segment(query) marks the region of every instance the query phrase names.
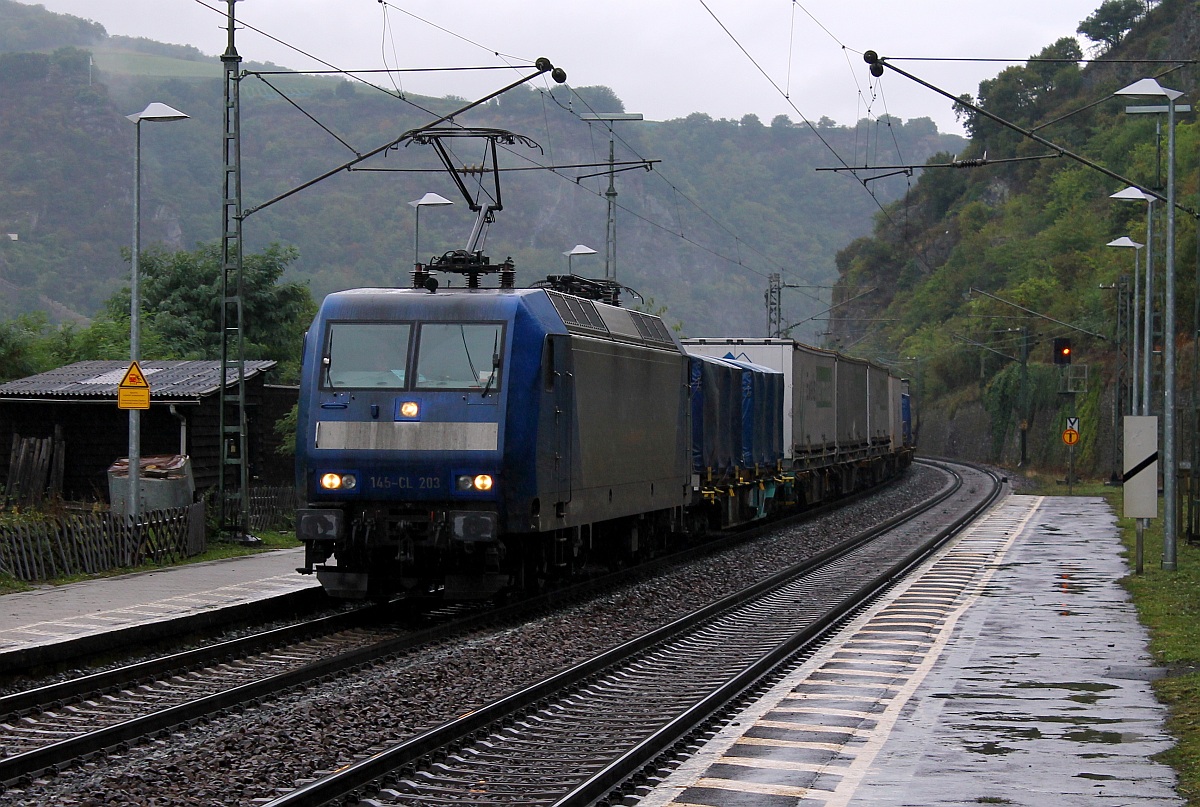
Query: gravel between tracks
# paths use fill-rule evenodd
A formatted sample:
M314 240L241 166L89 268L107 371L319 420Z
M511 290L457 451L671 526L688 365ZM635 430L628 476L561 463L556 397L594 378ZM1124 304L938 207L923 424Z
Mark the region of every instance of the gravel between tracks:
M841 535L860 532L932 496L945 485L945 475L925 466L914 466L901 481L868 499L668 573L524 625L481 633L461 642L354 673L298 694L285 694L261 706L211 720L202 726L76 767L26 788L0 793L0 806L64 805L161 807L245 804L356 760L379 744L392 744L641 634L829 546Z

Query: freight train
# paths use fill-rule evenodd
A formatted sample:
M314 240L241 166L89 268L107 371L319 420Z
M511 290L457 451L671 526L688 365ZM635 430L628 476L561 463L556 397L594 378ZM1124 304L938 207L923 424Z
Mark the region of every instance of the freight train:
M298 510L297 532L305 547L304 573L314 573L330 595L343 598L431 597L484 598L512 590L534 590L590 567L632 563L681 542L863 490L900 474L912 459L902 381L875 364L781 339L678 339L659 317L618 305L619 286L567 276L550 277L540 288L515 288L511 263L499 264L499 287L481 288L478 267L487 261L458 251L441 259L442 266L468 265L466 288L440 288L432 268L417 264L412 288L346 290L327 296L306 336L298 414L297 483L307 505Z

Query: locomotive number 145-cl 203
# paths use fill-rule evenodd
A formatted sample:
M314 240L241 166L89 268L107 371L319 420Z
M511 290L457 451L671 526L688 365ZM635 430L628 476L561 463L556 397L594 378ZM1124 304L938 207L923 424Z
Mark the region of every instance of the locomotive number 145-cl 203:
M304 573L315 573L330 595L348 598L422 597L485 598L510 589L534 589L590 565L632 562L676 542L866 488L898 474L911 461L907 396L900 380L874 364L780 339L677 339L658 317L614 305L616 295L580 295L578 282L518 290L505 270L498 288L480 288L475 276L466 288L441 289L419 265L413 289L356 289L327 296L306 337L298 418L297 478L307 505L298 511L297 531L305 546Z

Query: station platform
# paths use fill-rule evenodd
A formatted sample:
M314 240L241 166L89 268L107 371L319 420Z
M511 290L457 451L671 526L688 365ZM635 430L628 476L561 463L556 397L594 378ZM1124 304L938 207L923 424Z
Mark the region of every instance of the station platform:
M1119 581L1127 572L1112 510L1099 498L1009 496L727 725L711 741L639 802L641 807L923 807L992 803L1019 806L1162 807L1186 804L1176 793L1174 771L1150 758L1173 744L1162 728L1167 711L1153 697L1150 682L1161 674L1147 651L1147 635Z
M261 612L270 600L271 609L295 608L325 596L314 576L299 575L294 569L303 565L303 547L69 583L0 596L0 674L15 674L31 668L140 643L152 642L186 631L196 631Z

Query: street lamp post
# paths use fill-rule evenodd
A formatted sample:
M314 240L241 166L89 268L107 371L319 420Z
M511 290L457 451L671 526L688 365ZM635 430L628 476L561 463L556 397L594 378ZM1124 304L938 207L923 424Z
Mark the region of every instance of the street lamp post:
M419 265L419 221L421 208L425 206L446 206L454 204L453 201L447 199L433 192L428 192L419 199L409 202L409 205L415 208L416 212L416 218L414 232L414 266Z
M1152 78L1145 78L1117 91L1116 95L1166 98L1168 122L1167 223L1164 280L1164 336L1163 359L1164 365L1163 416L1164 518L1164 542L1162 568L1169 571L1176 571L1177 501L1177 485L1175 387L1175 271L1174 264L1175 210L1175 102L1183 93L1176 90L1165 88Z
M1142 380L1141 387L1141 415L1146 416L1151 414L1152 379L1151 375L1153 340L1153 208L1155 197L1131 186L1109 196L1112 198L1126 200L1144 200L1147 204L1146 235L1147 254L1145 263L1144 304L1141 367ZM1135 324L1135 335L1138 328Z
M162 103L152 102L141 112L126 116L135 126L134 193L131 259L130 350L131 364L140 360L140 306L139 289L140 225L140 160L141 140L140 125L142 121L162 122L186 119L190 116ZM127 513L132 523L136 523L140 510L140 410L132 407L129 411L128 467L129 488Z
M587 255L596 254L596 250L582 244L578 244L570 250L562 253L568 257L568 264L569 274L573 276L572 258L577 255Z
M1138 383L1139 355L1138 336L1139 330L1139 276L1140 250L1144 245L1133 240L1125 235L1106 244L1110 247L1134 248L1134 264L1133 271L1134 285L1132 326L1130 340L1132 346L1130 368L1131 414L1136 416L1139 406L1139 387Z

